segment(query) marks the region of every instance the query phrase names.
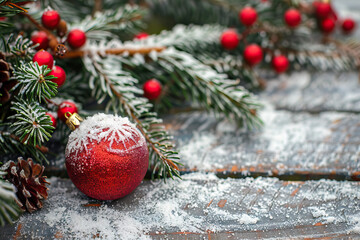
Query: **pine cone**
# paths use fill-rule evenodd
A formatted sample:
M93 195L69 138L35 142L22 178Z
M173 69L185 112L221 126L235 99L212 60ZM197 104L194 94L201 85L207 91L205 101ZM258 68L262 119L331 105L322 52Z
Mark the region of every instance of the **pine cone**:
M11 160L7 165L7 169L6 170L7 174L5 177L5 179L12 183L17 189L16 193L17 197L16 201L20 208L27 211L30 213L43 207L42 200L47 198L48 196L46 184L51 184L46 181L46 176L42 176L43 172L45 168L39 164L34 164L31 158L26 161L20 157L17 164Z
M0 99L0 103L3 103L9 100L10 99L10 95L9 91L15 86L17 82L14 80L10 80L10 65L5 60L5 56L1 51L0 53L0 91L1 95Z

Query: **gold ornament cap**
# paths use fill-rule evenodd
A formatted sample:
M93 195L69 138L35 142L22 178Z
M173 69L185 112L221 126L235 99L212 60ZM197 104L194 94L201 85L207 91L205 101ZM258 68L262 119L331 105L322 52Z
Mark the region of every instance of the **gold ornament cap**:
M75 113L71 114L70 112L66 112L65 114L66 120L67 118L66 122L67 126L73 131L80 126L80 122L84 121L83 120L83 119L79 114Z

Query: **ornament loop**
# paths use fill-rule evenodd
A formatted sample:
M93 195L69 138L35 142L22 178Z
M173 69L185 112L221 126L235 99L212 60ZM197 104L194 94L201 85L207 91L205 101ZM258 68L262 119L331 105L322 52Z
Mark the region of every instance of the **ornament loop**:
M71 114L70 112L67 112L64 114L67 120L66 121L67 126L73 131L80 126L80 122L84 121L83 120L83 119L79 114L75 113Z

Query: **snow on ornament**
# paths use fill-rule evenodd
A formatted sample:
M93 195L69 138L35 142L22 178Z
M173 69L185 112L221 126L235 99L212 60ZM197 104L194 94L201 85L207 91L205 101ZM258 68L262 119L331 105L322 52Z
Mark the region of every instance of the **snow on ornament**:
M77 114L68 114L66 123L74 131L70 134L65 155L67 172L74 185L82 192L88 196L100 200L114 200L125 196L132 192L142 181L146 173L149 162L149 154L145 138L137 128L126 118L101 113L85 119L80 126L81 117Z

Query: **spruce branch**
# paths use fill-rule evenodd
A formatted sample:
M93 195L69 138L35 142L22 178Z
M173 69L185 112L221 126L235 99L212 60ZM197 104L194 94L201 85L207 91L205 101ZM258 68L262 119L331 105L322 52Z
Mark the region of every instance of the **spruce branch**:
M14 77L18 82L14 89L18 88L20 89L19 96L23 96L27 99L37 99L38 103L39 102L45 101L57 95L57 84L49 80L56 78L52 75L48 76L51 71L46 65L40 66L36 63L31 62L26 64L23 64L14 71Z
M46 110L40 106L37 102L27 102L24 100L16 99L11 108L11 109L17 113L13 115L9 118L15 120L11 127L15 135L18 136L22 143L26 145L31 145L35 147L37 146L41 147L41 143L50 139L52 131L55 129L52 125L50 117L46 114Z
M172 138L161 124L161 120L157 118L157 114L151 111L152 105L144 98L136 96L143 92L134 85L139 81L130 75L130 73L122 70L122 63L121 58L111 55L103 58L97 55L93 56L88 56L84 57L84 65L92 75L90 82L91 89L94 89L94 94L101 103L108 95L111 99L108 103L108 109L112 109L115 112L119 112L129 117L136 125L147 141L148 146L150 153L150 164L153 169L153 178L157 172L157 177L163 177L164 179L168 176L172 177L175 176L180 178L178 165L180 164L179 161L178 152L173 149Z
M20 65L20 61L22 60L27 62L31 60L35 51L34 48L33 43L27 38L25 38L21 35L10 34L6 39L3 35L2 37L2 41L0 43L0 48L5 54L7 61L11 62L14 65Z
M21 211L17 204L16 205L15 199L17 198L15 194L15 187L7 181L3 180L3 176L7 174L6 173L0 169L0 226L4 226L7 223L11 223L14 221L13 220L17 219Z
M110 33L123 33L132 34L142 27L142 22L140 21L145 13L144 10L135 5L136 6L129 5L125 5L124 7L113 10L108 10L101 12L96 12L93 17L88 16L81 21L70 26L70 28L77 28L81 29L86 32L89 39L102 40L106 37L115 37Z

